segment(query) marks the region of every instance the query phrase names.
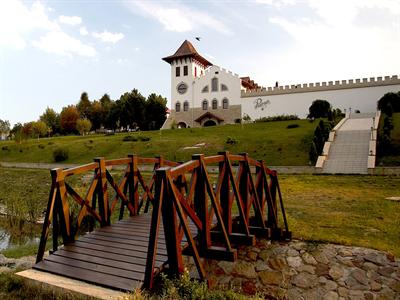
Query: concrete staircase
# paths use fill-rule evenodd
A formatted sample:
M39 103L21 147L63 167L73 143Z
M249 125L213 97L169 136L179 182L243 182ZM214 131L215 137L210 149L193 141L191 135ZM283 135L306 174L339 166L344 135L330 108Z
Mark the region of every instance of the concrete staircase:
M342 125L336 132L334 141L331 143L328 156L324 163L322 171L324 173L329 173L333 174L337 173L346 174L368 174L368 163L369 149L371 137L371 126L373 126L373 117L375 117L375 113L365 114L352 114Z

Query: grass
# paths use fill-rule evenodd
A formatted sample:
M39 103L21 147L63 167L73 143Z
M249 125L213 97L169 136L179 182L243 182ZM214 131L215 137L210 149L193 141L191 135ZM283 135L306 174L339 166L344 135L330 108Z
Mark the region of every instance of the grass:
M393 123L393 129L391 132L391 149L388 153L382 154L378 153L378 160L377 165L390 166L400 166L400 113L393 113L392 117ZM383 115L382 115L379 126L379 131L378 139L383 137L383 132Z
M161 154L167 159L178 161L184 161L190 159L193 153L204 153L208 155L214 155L219 151L227 150L233 153L248 152L252 158L264 159L268 165L309 165L308 153L314 130L318 123L305 120L297 120L295 121L286 121L236 125L216 126L218 127L141 132L137 133L124 133L107 136L102 135L55 137L38 140L34 139L18 144L14 141L0 142L0 161L9 162L34 162L49 163L53 162L53 151L60 147L69 151L69 158L64 163L76 163L80 164L92 161L94 157L101 156L108 158L119 158L131 153L135 153L142 156L153 157ZM206 143L205 147L195 149L183 150L184 147L192 146L201 143ZM137 141L122 141L127 135L138 137ZM237 141L236 145L225 143L229 137ZM299 124L297 128L286 128L291 124ZM149 137L150 141L145 141L144 137Z
M391 252L400 258L400 202L386 200L387 197L400 196L400 176L345 176L303 175L280 175L279 179L288 216L289 225L295 237L301 239L367 247Z

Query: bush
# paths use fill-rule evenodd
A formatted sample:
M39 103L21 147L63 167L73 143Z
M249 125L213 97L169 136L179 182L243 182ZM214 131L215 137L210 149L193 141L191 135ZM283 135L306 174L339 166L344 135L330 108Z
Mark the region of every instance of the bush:
M278 115L270 117L266 117L260 118L255 120L255 122L269 122L280 121L295 120L299 120L299 117L296 115Z
M226 141L224 142L227 144L233 145L238 143L238 140L234 138L230 137L227 137Z
M148 141L152 138L145 136L139 136L138 138L139 140L145 142L143 141Z
M8 146L3 146L2 149L4 151L9 151L9 150Z
M133 142L138 141L138 138L136 136L132 136L128 135L129 136L125 136L122 140L122 141L127 142Z
M53 151L53 157L55 162L59 162L67 160L69 156L68 149L58 148Z
M297 124L290 124L287 126L287 130L288 129L298 128L300 126Z
M44 149L45 147L45 145L39 144L38 147L40 149Z

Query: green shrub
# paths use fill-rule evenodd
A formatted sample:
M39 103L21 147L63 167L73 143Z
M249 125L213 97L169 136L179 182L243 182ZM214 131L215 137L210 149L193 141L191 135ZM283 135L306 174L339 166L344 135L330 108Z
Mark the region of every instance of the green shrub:
M127 142L133 142L138 141L138 138L135 136L127 135L129 136L125 136L122 140L122 141Z
M3 146L2 149L4 151L9 151L9 150L8 146Z
M290 129L297 128L300 126L297 124L289 124L288 126L287 124L287 129Z
M238 144L238 140L234 138L228 136L225 142L226 144L233 145Z
M59 148L58 148L53 151L53 157L55 162L59 162L67 160L69 156L69 153L67 149Z
M260 118L255 120L255 122L269 122L280 121L295 120L299 120L299 117L296 115L278 115L276 116L266 117Z

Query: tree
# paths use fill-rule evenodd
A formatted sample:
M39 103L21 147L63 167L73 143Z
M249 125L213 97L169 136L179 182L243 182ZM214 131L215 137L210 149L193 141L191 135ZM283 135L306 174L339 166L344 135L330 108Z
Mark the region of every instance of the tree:
M160 129L164 122L166 118L166 109L167 99L159 95L153 93L148 96L145 107L145 129L152 130Z
M133 89L131 92L121 95L119 104L121 105L120 110L120 115L119 117L120 121L120 125L124 127L133 127L136 125L142 128L144 127L145 115L145 97L142 96L137 89Z
M22 128L21 130L22 138L26 140L27 139L32 137L33 135L33 126L34 122L26 122L28 123L24 123Z
M10 132L10 134L15 141L20 144L22 140L22 129L23 125L20 123L16 123L13 127Z
M57 113L51 108L47 107L44 113L40 116L40 120L44 122L50 130L52 134L59 132L60 128L60 115Z
M328 117L329 113L330 112L332 108L330 103L328 101L324 100L316 99L318 100L313 101L312 105L309 108L309 113L307 117L308 118L310 119L315 118L324 118Z
M90 120L94 129L99 129L101 126L103 122L103 111L102 107L101 102L97 101L93 101L90 112Z
M10 131L10 122L8 120L4 120L0 119L0 135L8 135Z
M396 93L390 92L385 94L378 102L378 109L382 111L384 113L390 116L392 112L400 112L400 91Z
M77 104L77 108L79 112L81 118L89 118L90 116L91 107L91 103L89 99L88 94L85 92L84 91L81 95L79 103Z
M40 121L34 122L32 124L32 131L33 135L39 139L39 137L47 136L46 135L49 129L45 122L38 120Z
M77 108L73 105L69 105L69 106L63 108L60 115L60 120L61 130L65 133L72 133L76 132L76 123L79 118L79 113Z
M78 119L76 123L76 128L81 135L83 135L87 134L90 130L92 126L92 125L89 119Z

